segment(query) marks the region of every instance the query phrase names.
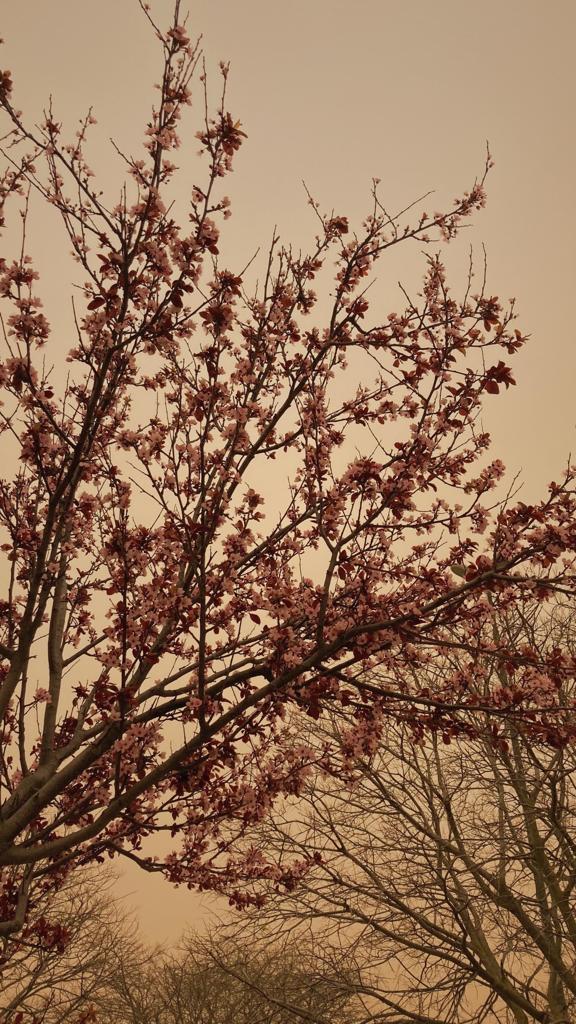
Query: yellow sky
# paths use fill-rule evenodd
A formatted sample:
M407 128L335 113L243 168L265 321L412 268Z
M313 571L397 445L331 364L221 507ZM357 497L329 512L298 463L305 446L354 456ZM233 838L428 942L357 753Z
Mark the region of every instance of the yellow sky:
M265 247L276 223L284 239L305 246L316 230L301 184L302 178L322 205L359 221L368 209L371 177L381 178L381 195L390 209L399 209L430 188L438 190L428 209L442 209L482 172L486 139L497 162L488 182L488 207L454 246L449 265L458 276L472 244L480 260L484 243L488 253L489 293L517 297L520 328L533 336L529 345L514 361L518 389L497 400L488 400L484 422L495 437L494 453L526 481L523 498L536 498L575 446L576 335L572 313L576 256L576 142L574 133L576 6L573 0L492 0L347 0L191 0L190 34L203 33L207 64L216 90L218 59L232 61L228 106L249 133L226 188L233 201L233 216L221 246L230 269L238 269L259 245ZM52 92L56 117L71 128L91 103L98 121L93 162L113 196L118 192L122 170L106 141L110 135L132 152L137 149L159 67L157 46L134 0L0 0L0 33L5 39L0 65L13 69L17 105L36 117ZM132 891L147 935L160 939L176 937L186 922L198 918L198 899L130 869L124 888ZM39 286L63 349L69 349L69 283L55 254L68 248L48 221L32 238L45 285ZM409 256L381 262L382 295L394 309L396 281L417 279L419 253L415 246ZM182 191L199 178L192 116L179 157ZM155 0L153 11L168 18L172 0Z

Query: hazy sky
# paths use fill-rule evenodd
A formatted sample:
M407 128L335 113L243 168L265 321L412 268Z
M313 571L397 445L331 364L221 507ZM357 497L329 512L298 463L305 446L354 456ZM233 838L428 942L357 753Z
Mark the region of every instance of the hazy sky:
M455 0L200 0L190 3L190 34L200 34L216 100L218 60L230 60L229 109L249 134L226 190L233 199L233 216L221 245L228 266L239 268L259 245L265 247L276 223L283 238L303 247L314 237L315 224L301 184L303 178L322 206L359 221L368 210L371 178L380 177L382 197L390 209L399 209L431 188L437 190L427 209L443 209L482 172L487 139L496 162L488 181L488 207L451 249L449 265L458 277L472 244L479 260L486 245L489 294L518 298L519 325L532 339L514 363L518 388L486 406L484 422L495 438L494 452L525 480L524 499L536 498L575 448L576 335L572 311L576 256L576 142L574 133L576 5L572 0L491 0L481 3ZM16 105L36 118L52 92L56 118L70 128L92 103L98 124L94 132L93 164L111 195L118 194L123 172L107 141L110 135L132 153L138 148L160 67L158 46L135 0L0 0L0 33L5 39L0 65L14 71ZM150 938L176 937L186 922L198 918L198 898L130 870L125 882L140 907L143 926ZM68 248L51 223L43 221L33 241L45 284L39 288L58 331L67 332L70 288L57 252ZM380 263L380 275L391 298L398 279L414 280L422 260L415 246L409 256ZM191 114L179 154L182 191L199 178L194 133L200 125ZM159 20L168 20L172 0L156 0L151 6Z

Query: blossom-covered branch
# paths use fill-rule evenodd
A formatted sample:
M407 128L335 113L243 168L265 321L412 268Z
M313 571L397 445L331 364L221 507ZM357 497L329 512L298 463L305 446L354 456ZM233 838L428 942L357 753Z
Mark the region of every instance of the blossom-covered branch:
M6 567L0 613L2 727L0 861L5 867L4 931L19 928L29 872L49 874L109 853L124 853L178 882L235 891L256 867L230 858L220 824L261 816L279 793L297 792L309 766L306 751L278 744L291 705L315 717L336 704L362 723L374 712L426 722L422 701L438 702L447 738L470 729L466 709L477 707L478 690L460 677L432 692L420 683L421 671L458 639L478 660L488 652L474 643L496 606L542 600L558 589L572 593L576 532L572 469L536 505L496 503L492 493L505 468L487 457L489 438L478 423L482 403L515 383L508 361L526 340L514 324L514 310L469 282L461 299L450 291L440 249L485 201L484 176L445 213L390 216L375 185L368 217L355 232L344 215L324 215L312 200L320 230L309 255L297 254L274 238L262 285L252 284L249 270L229 269L221 255L221 231L231 203L219 190L246 136L227 106L228 66L221 64L222 101L210 117L205 76L177 4L169 31L156 30L163 53L162 75L141 158L120 155L129 175L118 202L109 204L95 183L86 156L92 113L70 143L52 110L33 128L16 108L10 72L0 75L0 103L8 120L0 201L6 216L20 204L26 221L29 191L57 209L82 278L74 307L75 344L61 352L42 308L37 276L25 240L14 260L0 259L0 299L5 312L0 415L5 474L0 481L0 527ZM529 651L519 659L510 697L488 687L482 706L515 715L536 738L559 744L573 736L569 710L558 699L558 682L574 671L574 660L558 652L536 671ZM414 241L429 248L421 294L387 316L368 300L367 287L383 252ZM180 125L197 71L205 112L197 135L206 168L180 217L171 193ZM179 851L163 862L140 850L147 836L166 831L179 840ZM382 688L366 685L376 671L393 680ZM494 642L490 654L509 662L509 652ZM320 311L315 286L332 296Z

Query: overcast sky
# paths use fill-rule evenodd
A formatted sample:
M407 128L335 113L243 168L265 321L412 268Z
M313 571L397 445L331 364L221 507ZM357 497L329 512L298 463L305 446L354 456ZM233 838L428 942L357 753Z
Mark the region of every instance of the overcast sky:
M229 108L249 134L226 189L233 200L233 217L221 246L230 269L239 268L258 246L265 247L276 224L283 238L305 247L316 229L302 186L303 179L323 208L345 214L358 222L368 210L371 178L378 177L387 207L398 210L429 189L437 190L427 209L443 209L482 173L487 139L496 162L488 182L488 205L452 249L448 263L457 277L466 263L470 244L481 262L483 244L488 254L488 293L517 298L520 328L531 335L530 345L514 361L518 388L487 406L484 423L494 434L494 453L525 481L524 499L537 498L575 448L576 343L573 308L576 255L576 145L574 132L576 4L571 0L489 0L483 3L449 0L197 0L190 4L189 32L203 35L203 46L216 100L218 60L230 60ZM138 148L160 67L159 48L135 0L0 0L0 33L5 39L0 65L13 69L16 105L36 118L52 92L56 119L74 131L77 120L91 104L98 121L94 134L93 164L110 195L118 194L123 171L107 140L110 135L129 152ZM175 938L185 924L198 918L199 899L130 870L125 880L150 938ZM53 322L65 333L69 320L69 281L57 252L67 246L42 219L33 242L44 281L40 288ZM200 102L187 121L184 146L178 155L183 193L200 176L195 155ZM385 295L393 297L398 279L411 281L424 264L416 246L407 258L380 263ZM160 20L168 19L172 0L156 0L151 7Z

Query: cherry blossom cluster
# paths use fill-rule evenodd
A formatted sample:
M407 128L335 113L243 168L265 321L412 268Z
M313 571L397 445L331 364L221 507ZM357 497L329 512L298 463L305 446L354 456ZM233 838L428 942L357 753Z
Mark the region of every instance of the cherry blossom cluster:
M229 830L259 820L277 799L298 793L315 754L289 732L295 708L316 719L337 707L347 715L346 747L351 758L374 751L384 719L391 715L412 723L415 737L438 728L448 741L469 731L486 657L507 666L507 685L488 675L480 697L488 715L513 714L539 742L572 742L574 727L556 682L575 673L574 659L514 652L493 640L490 626L495 610L573 592L576 531L574 472L570 468L539 503L499 502L504 466L488 454L490 438L480 426L482 405L515 384L508 361L524 343L513 309L469 281L460 298L450 288L441 249L485 202L484 176L445 213L419 214L411 226L385 211L375 182L369 215L359 229L310 200L319 228L310 253L297 255L275 237L259 285L223 260L221 234L231 201L218 193L245 137L240 124L227 110L225 64L221 104L197 131L205 169L183 212L171 202L172 161L200 57L177 7L168 32L155 28L165 57L158 99L144 130L143 157L122 157L128 177L118 201L108 202L93 182L87 155L94 121L91 112L70 144L51 109L40 127L29 128L15 106L9 72L0 74L0 104L8 121L0 192L3 208L26 211L29 188L57 209L80 276L74 302L74 346L61 352L37 294L42 288L24 243L16 259L0 261L0 299L6 314L1 370L0 443L8 455L0 482L0 547L6 567L0 604L0 717L2 725L0 863L7 869L1 932L17 929L30 870L54 876L67 865L122 853L179 882L240 892L241 877L275 869L255 856L240 864L228 855ZM429 247L420 293L386 313L368 288L384 252L412 241ZM171 831L179 850L165 862L143 849L157 831ZM456 645L469 653L467 666L447 675L429 671ZM331 308L316 298L326 288Z

